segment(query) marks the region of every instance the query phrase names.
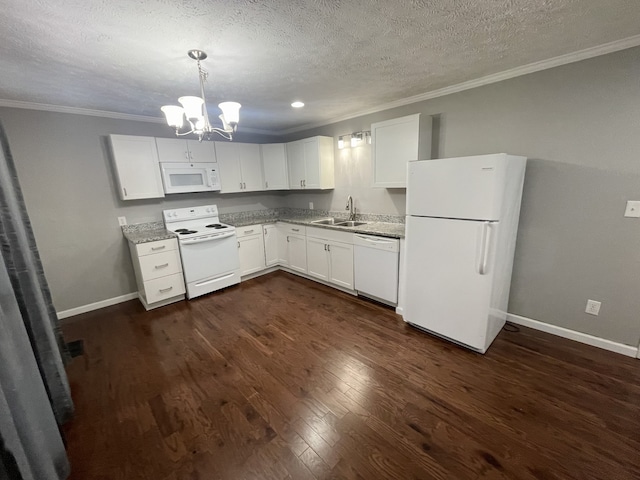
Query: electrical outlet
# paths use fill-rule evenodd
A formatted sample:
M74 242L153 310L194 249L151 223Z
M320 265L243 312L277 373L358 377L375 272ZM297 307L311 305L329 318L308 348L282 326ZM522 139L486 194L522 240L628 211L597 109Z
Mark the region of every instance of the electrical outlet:
M586 313L591 315L598 316L599 314L600 309L601 305L601 302L589 299L587 303L585 311Z
M313 202L309 202L309 208L310 210L314 210L314 206Z
M120 226L124 226L128 224L127 223L126 217L122 216L120 217L118 217L118 222Z
M640 218L640 201L627 201L626 207L624 215L625 217Z

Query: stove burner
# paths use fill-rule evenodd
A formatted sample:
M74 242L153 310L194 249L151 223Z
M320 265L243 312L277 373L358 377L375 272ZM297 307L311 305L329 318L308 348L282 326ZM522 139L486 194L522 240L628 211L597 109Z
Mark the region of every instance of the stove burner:
M221 224L217 223L216 224L212 224L206 225L206 228L223 229L227 227Z
M179 233L183 232L187 232L189 230L185 228L180 228L182 229L176 229L175 232Z
M197 233L198 232L194 230L180 229L175 231L181 235L184 235Z

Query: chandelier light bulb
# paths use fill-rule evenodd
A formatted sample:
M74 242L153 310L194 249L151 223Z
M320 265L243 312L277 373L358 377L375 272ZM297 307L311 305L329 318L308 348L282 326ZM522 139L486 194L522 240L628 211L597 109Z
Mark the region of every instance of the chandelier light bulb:
M174 105L167 105L162 107L161 106L161 111L165 114L168 125L178 129L182 128L184 121L184 110L182 107Z

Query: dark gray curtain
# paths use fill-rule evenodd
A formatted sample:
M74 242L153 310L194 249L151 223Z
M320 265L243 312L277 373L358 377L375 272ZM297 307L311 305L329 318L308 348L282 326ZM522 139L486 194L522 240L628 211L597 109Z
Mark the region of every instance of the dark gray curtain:
M0 249L0 451L1 473L14 472L9 478L47 480L67 478L69 468L58 425L68 420L74 411L64 365L69 353L62 337L19 184L15 167L4 130L0 123Z

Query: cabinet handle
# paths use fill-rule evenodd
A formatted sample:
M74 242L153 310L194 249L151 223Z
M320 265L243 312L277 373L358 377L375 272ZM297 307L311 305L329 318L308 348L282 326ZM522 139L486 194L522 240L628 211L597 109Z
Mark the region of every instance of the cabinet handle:
M289 236L286 237L287 239L288 244L290 240L289 241Z
M163 289L159 289L159 292L163 293L169 291L173 289L173 286L168 287Z
M330 252L331 250L330 249L330 245L327 245L327 251Z
M155 251L165 249L166 247L166 245L162 245L162 246L155 247L151 247L151 250Z
M302 184L302 180L300 180L300 184L301 188L303 185Z
M290 229L295 232L299 232L299 229L294 228Z
M127 191L125 187L123 187L123 191L125 198L127 195Z
M307 179L303 180L303 187L306 187L306 180Z
M268 185L268 181L266 181L265 184L265 188L266 188L270 187Z
M237 247L240 248L240 242L238 240L237 244Z
M239 183L239 188L242 189L242 182Z
M324 250L327 251L327 245L325 243L324 247Z
M243 188L246 189L246 183L243 182Z
M157 269L160 269L165 268L169 266L169 263L166 263L161 265L157 265L153 268Z
M251 230L245 230L244 233L246 234L251 233L255 230L253 229L249 229Z

